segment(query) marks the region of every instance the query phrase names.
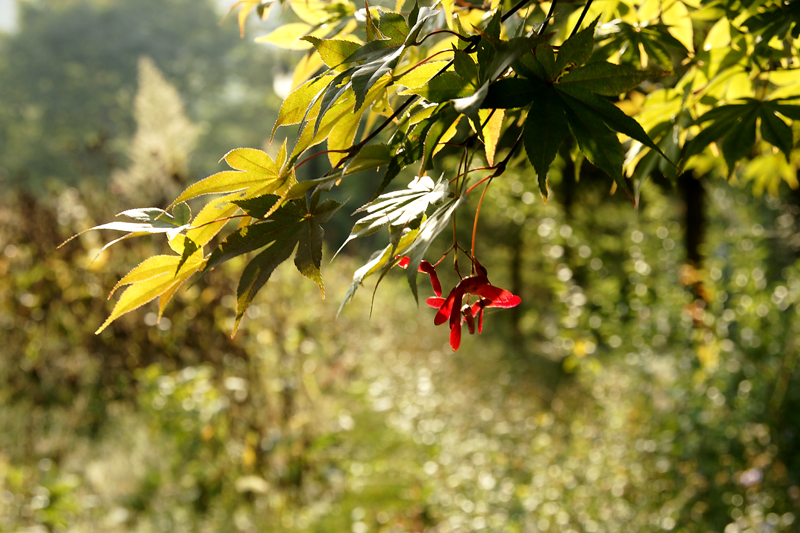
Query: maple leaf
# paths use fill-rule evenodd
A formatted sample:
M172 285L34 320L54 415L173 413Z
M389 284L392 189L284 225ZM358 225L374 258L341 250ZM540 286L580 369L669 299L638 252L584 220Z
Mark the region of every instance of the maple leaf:
M183 202L173 207L172 214L159 208L142 208L132 209L121 212L116 216L125 216L135 222L112 222L99 225L82 231L74 235L59 245L59 248L87 232L97 230L112 230L126 232L126 235L106 243L100 252L121 241L129 238L151 234L165 234L170 242L179 234L189 228L189 221L191 217L191 211L188 205Z
M291 256L296 247L295 264L299 272L318 284L324 299L325 293L320 270L322 254L322 239L325 233L320 225L328 221L343 204L329 199L319 203L319 193L311 195L307 202L289 201L277 209L273 209L278 197L270 195L233 202L253 218L258 219L257 223L242 227L228 236L208 258L204 272L231 259L252 251L262 250L247 264L241 276L237 291L237 311L233 334L237 330L245 311L254 297L269 279L276 267Z
M348 237L342 245L337 253L350 241L373 234L384 226L405 227L418 227L426 211L430 205L437 205L442 203L449 193L449 187L447 182L440 179L436 184L429 176L418 176L409 185L407 189L384 194L358 209L355 213L367 213L364 217L357 221Z

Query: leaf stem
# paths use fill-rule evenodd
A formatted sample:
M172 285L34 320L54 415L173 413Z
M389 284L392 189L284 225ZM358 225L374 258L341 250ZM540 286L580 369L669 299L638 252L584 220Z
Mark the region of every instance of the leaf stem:
M440 29L427 34L420 40L414 42L411 46L417 46L421 44L428 38L434 35L444 33L448 33L453 35L466 42L474 42L474 36L468 37L462 35L454 31L446 29Z
M220 222L232 220L237 218L252 217L252 215L246 214L241 214L239 215L234 215L217 219L207 222L198 226L192 226L186 229L188 230L194 230L202 228L208 225Z
M440 258L437 262L433 264L434 269L435 268L448 256L451 251L456 250L456 254L457 253L457 249L453 246L451 246Z
M335 149L325 150L316 153L304 159L299 163L295 165L295 169L298 168L310 160L324 154L331 153L347 153L349 150Z
M469 194L476 188L486 181L491 179L495 176L492 173L492 175L484 177L474 185L469 188L465 194Z
M395 119L402 114L405 109L420 98L415 94L400 105L397 110L372 132L352 149L353 155L355 155L370 141L375 137Z
M473 262L475 259L475 248L477 229L479 216L482 204L487 191L490 184L494 176L494 174L486 178L484 178L488 180L484 188L479 201L474 219L473 228L471 248L471 255Z
M451 53L455 51L452 49L444 49L446 50L441 50L435 53L414 65L410 67L400 74L396 75L392 73L392 79L397 80L429 61L438 55L444 53Z

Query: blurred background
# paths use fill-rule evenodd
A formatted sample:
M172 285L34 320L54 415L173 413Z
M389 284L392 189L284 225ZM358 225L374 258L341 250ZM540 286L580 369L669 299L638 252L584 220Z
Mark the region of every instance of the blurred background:
M266 145L295 56L240 38L234 17L221 21L231 0L1 0L0 10L0 531L208 531L423 532L481 531L558 532L763 532L800 530L800 380L797 367L800 299L800 195L766 175L731 186L724 180L646 183L639 209L590 179L576 187L568 164L552 175L553 196L543 205L530 169L510 170L492 186L484 208L479 246L493 283L522 296L522 306L487 315L485 332L452 354L445 329L433 327L433 310L417 307L401 274L388 275L375 295L375 311L369 317L370 282L335 322L336 308L372 244L352 245L325 270L328 299L321 305L318 289L285 266L279 269L251 307L237 337L231 339L235 283L243 264L232 261L178 294L159 324L155 306L144 306L94 335L114 305L104 297L126 271L166 246L159 238L126 241L97 256L108 235L90 233L57 250L63 240L132 206L165 206L186 184L222 169L217 160L231 148L248 145L275 152L280 143ZM351 179L340 194L351 201L327 229L328 248L336 249L348 234L352 212L371 195L377 182L374 175Z

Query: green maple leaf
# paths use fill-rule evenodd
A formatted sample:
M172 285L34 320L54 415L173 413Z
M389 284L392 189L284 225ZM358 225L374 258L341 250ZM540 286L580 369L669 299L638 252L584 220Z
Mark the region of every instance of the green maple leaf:
M352 89L355 99L355 110L359 110L364 105L368 93L378 80L395 68L408 48L416 45L416 40L428 20L438 15L438 10L424 7L418 10L416 16L407 23L396 13L388 13L381 15L379 24L375 25L370 14L368 21L375 32L369 40L341 62L349 66L330 81L325 88L315 98L313 105L319 100L319 111L315 125L315 136L326 113L335 105L348 89ZM381 38L383 30L389 38Z
M228 236L208 258L204 272L231 259L252 251L261 250L246 266L241 276L237 291L237 311L233 334L238 328L245 311L258 291L264 286L277 266L288 259L297 247L294 263L300 272L319 285L323 298L325 294L320 269L322 254L322 239L325 233L320 225L328 221L343 204L329 199L317 204L319 195L315 193L307 202L293 201L286 203L276 210L272 210L278 198L270 195L235 202L248 214L259 221L254 224L240 228Z
M368 262L354 272L352 282L337 312L337 318L344 307L353 297L365 278L379 271L385 271L388 267L393 266L397 256L405 251L415 240L419 232L419 228L414 229L406 228L399 233L399 238L394 242L389 244L384 248L373 253Z
M643 65L643 58L641 52L643 49L648 59L648 67L650 59L664 68L668 68L672 66L671 50L680 53L687 53L684 45L669 33L667 25L661 24L653 24L646 26L635 26L620 21L614 24L608 24L604 26L605 34L597 39L604 44L592 54L594 59L606 59L622 49L620 60L622 64L631 65Z
M554 54L552 47L544 43L514 60L513 67L520 77L502 79L492 85L481 107L508 108L531 106L524 124L523 141L528 157L537 173L541 193L547 198L546 176L561 144L571 134L588 160L613 179L628 197L633 198L622 173L624 152L616 133L622 133L666 157L637 122L608 101L602 96L615 96L634 88L646 79L665 75L661 70L639 70L606 62L590 62L596 19L589 27L569 38L560 48L558 55Z
M784 99L769 101L764 101L748 98L741 103L724 105L713 109L695 120L696 125L706 124L703 128L686 146L683 158L684 162L701 151L712 142L722 139L721 148L730 172L732 172L736 162L747 156L755 143L757 119L761 120L760 131L763 140L777 147L789 159L793 143L792 128L779 116L783 115L791 120L800 119L800 106L781 103Z
M405 227L418 227L425 213L430 205L438 205L445 201L449 193L448 182L440 180L437 184L427 175L413 180L406 189L383 194L371 202L361 207L356 213L367 213L354 226L350 234L343 244L339 251L352 240L373 234L384 226Z
M404 253L409 256L409 264L407 268L407 277L409 285L416 300L418 300L417 283L417 270L428 249L435 238L447 227L457 208L466 200L466 196L462 195L454 198L450 198L440 204L434 212L422 222L413 242L405 249Z
M229 151L223 158L234 170L222 171L197 182L189 187L174 201L173 205L184 202L202 195L211 194L242 192L240 197L244 198L276 193L281 194L287 190L296 182L293 172L282 170L282 166L286 159L286 147L285 142L279 153L277 160L273 160L270 156L261 150L250 148L240 148Z

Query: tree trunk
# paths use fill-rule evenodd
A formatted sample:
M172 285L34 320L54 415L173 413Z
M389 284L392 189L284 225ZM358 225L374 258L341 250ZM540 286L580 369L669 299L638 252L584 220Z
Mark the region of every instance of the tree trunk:
M678 187L684 203L684 237L687 262L696 268L700 267L702 263L702 256L700 248L704 238L706 222L705 211L705 190L701 181L693 176L689 171L678 177Z

